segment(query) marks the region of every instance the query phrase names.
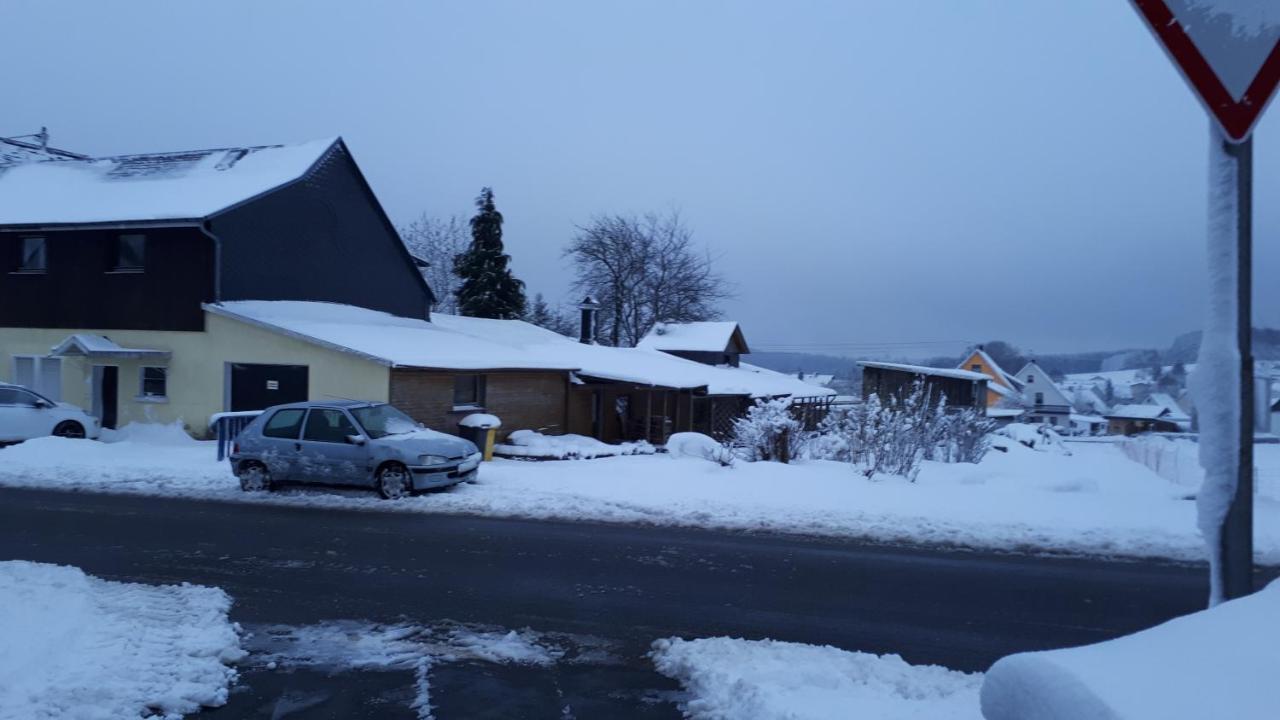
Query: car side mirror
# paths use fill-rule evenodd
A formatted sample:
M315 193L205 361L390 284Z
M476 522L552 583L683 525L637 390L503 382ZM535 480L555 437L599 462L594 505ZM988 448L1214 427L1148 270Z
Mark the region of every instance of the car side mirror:
M36 408L43 409L49 409L55 406L51 403L42 399L38 399L40 400L36 400L34 404Z
M346 441L350 444L361 446L365 445L366 442L364 436L354 435L346 435Z

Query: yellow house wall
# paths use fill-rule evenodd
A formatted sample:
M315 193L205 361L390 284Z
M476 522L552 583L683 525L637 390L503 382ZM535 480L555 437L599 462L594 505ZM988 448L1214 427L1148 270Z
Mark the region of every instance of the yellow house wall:
M987 407L995 407L1000 403L1004 396L989 388L994 383L1011 390L1012 388L1002 375L998 373L983 359L981 355L975 352L965 359L961 367L964 370L980 372L989 378L986 400ZM976 371L974 366L980 366Z
M105 335L121 346L165 350L172 354L167 363L152 360L64 358L62 368L62 400L92 411L91 366L116 364L119 368L119 427L130 422L182 422L189 432L199 437L206 435L209 416L224 410L227 363L295 364L309 366L308 389L310 400L334 396L387 402L389 391L389 368L372 361L309 343L225 317L206 313L206 332L116 330L0 328L0 380L12 381L14 355L47 355L52 348L74 333ZM168 365L167 401L140 400L140 368L145 365Z

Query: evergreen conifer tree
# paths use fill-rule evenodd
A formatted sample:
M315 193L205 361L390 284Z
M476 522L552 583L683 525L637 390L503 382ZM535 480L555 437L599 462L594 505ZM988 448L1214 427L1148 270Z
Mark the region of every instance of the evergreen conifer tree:
M454 270L462 282L457 291L459 314L466 316L500 319L518 319L524 316L526 303L523 282L515 278L508 267L511 257L504 253L502 238L503 216L496 210L492 188L485 187L476 201L477 213L470 221L472 241L467 250L454 258Z

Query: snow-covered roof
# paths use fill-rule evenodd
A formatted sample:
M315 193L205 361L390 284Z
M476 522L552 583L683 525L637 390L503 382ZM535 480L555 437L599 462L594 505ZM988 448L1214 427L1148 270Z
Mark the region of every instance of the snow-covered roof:
M977 381L982 380L990 381L991 379L988 375L974 371L945 368L939 368L906 364L872 361L860 361L859 365L863 366L907 372L915 374L944 377Z
M1020 386L1020 382L1013 376L1006 371L982 348L978 347L966 357L958 367L960 369L967 369L970 364L969 360L975 355L978 355L984 364L994 372L996 377L988 376L990 380L997 380L997 385L1003 384L1016 389ZM994 389L997 386L989 386Z
M153 349L123 347L105 336L89 334L72 334L51 349L50 355L54 357L82 356L87 357L142 358L148 357L167 358L172 354L168 351Z
M1169 411L1165 408L1156 405L1136 404L1117 405L1111 412L1107 413L1107 417L1111 418L1134 419L1156 419L1167 417Z
M1009 418L1018 417L1027 412L1023 409L1017 408L986 408L986 416L990 418Z
M835 374L823 374L798 372L793 376L802 381L807 383L825 387L835 380Z
M68 160L87 160L87 156L51 147L42 147L38 144L6 138L0 138L0 168L32 162Z
M740 345L740 353L750 353L738 323L731 321L704 321L681 323L657 323L635 347L640 348L666 351L721 352L725 351L736 337Z
M785 396L804 397L834 395L834 391L810 385L773 371L713 366L689 361L655 350L587 345L526 322L433 314L431 322L340 304L293 301L236 301L204 306L209 312L238 319L340 351L352 353L387 366L472 371L508 369L561 370L604 380L686 389L706 387L711 395Z
M229 148L107 157L22 162L0 167L0 225L39 225L203 219L304 176L339 140L332 138L298 144Z
M1169 420L1182 421L1189 421L1190 417L1173 397L1167 393L1152 393L1148 399L1149 404L1161 407L1169 411Z

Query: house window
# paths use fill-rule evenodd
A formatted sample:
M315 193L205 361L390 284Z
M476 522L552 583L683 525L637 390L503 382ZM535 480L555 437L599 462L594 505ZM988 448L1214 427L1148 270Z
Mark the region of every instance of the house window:
M12 362L14 383L31 389L56 402L61 400L61 378L62 362L61 358L29 356L14 356Z
M1036 376L1028 374L1026 378L1026 383L1030 384L1034 383L1035 377Z
M971 371L977 372L981 372L983 366L979 363L975 363L970 366Z
M47 269L47 260L46 239L42 237L23 237L21 241L19 261L17 268L18 272L37 273L44 273Z
M454 379L454 391L453 406L458 409L466 409L483 407L485 398L485 380L483 375L456 375Z
M145 235L139 234L123 234L116 237L115 270L141 271L145 265Z
M1034 394L1034 401L1036 405L1042 405L1044 401L1044 395L1041 391Z
M140 372L140 398L157 399L167 397L167 367L141 367Z

